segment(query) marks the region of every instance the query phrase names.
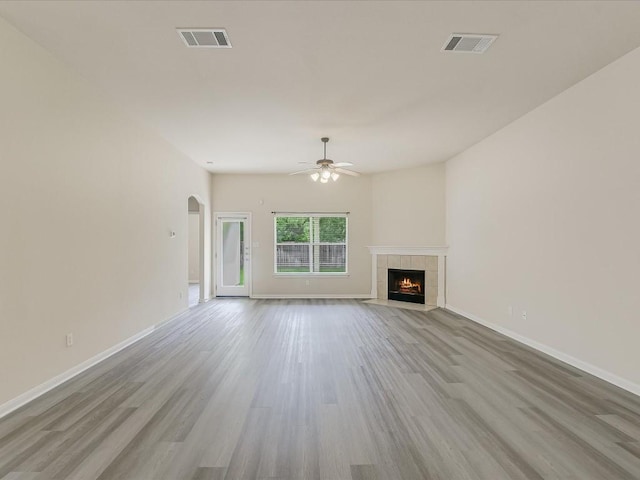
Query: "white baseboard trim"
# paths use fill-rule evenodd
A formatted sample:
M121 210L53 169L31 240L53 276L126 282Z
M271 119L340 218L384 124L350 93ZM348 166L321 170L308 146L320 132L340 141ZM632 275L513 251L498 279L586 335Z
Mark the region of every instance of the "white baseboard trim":
M184 314L188 312L189 312L190 308L186 307L171 317L158 323L151 327L154 331L178 319Z
M255 294L251 295L251 299L368 299L372 298L369 292L365 294Z
M90 358L85 361L33 388L0 406L0 419L5 416L74 377L88 369L103 361L127 347L137 342L151 333L155 330L175 320L189 309L185 309L172 317L164 321L147 328L139 332L125 340Z
M445 308L499 333L566 363L575 367L634 394L640 396L640 385L634 383L617 375L569 355L553 348L512 331L503 327L487 321L473 314L464 311L454 306L447 304Z

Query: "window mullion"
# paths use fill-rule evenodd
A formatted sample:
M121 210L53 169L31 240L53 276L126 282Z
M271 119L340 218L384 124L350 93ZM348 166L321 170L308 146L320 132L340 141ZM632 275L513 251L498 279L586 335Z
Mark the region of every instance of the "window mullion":
M305 274L304 266L304 251L306 245L307 255L307 265L306 274L341 273L346 273L348 241L347 224L346 217L342 222L337 219L343 216L315 215L308 212L307 216L303 214L291 221L279 220L282 216L277 216L274 223L275 249L275 273L287 273L291 272ZM322 226L326 223L327 232L321 230ZM278 241L280 237L287 241L283 243ZM304 236L308 236L305 243ZM326 216L331 218L325 221ZM341 233L345 238L340 238ZM280 251L281 257L277 256Z
M313 217L309 217L309 272L311 273L315 272L314 271L313 245L314 231Z
M320 272L320 250L319 246L320 240L320 220L318 216L314 216L312 221L313 229L313 272Z

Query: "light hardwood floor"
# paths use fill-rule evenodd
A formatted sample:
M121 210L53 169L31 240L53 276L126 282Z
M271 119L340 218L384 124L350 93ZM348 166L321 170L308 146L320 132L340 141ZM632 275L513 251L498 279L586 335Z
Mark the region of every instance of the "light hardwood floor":
M189 307L191 307L195 306L199 303L200 289L200 285L198 284L189 284L188 293L188 303Z
M209 480L271 479L388 480L540 479L595 480L640 479L640 398L534 351L452 313L438 309L428 312L395 309L352 301L294 301L223 299L200 305L148 337L0 421L0 480L66 479Z

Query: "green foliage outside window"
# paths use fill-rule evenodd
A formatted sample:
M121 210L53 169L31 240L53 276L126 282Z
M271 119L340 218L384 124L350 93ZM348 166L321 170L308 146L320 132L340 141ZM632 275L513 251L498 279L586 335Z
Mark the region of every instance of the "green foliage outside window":
M335 243L344 243L346 240L346 217L319 217L320 242Z
M277 235L277 243L284 243L288 242L301 243L308 243L310 240L310 217L279 217L276 219Z
M311 226L310 217L290 217L279 217L276 219L277 237L277 243L310 243ZM319 234L319 242L332 243L344 243L346 240L346 217L316 217Z
M346 273L346 262L347 218L343 216L336 217L308 215L310 216L277 216L275 220L276 235L275 268L275 273Z

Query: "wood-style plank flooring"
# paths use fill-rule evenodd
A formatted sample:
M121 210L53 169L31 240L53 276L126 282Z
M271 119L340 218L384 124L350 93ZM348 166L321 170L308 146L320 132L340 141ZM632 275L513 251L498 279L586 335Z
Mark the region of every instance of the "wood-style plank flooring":
M197 480L283 479L422 480L510 479L619 480L640 479L640 398L527 348L455 314L438 309L427 313L365 304L355 301L219 299L199 306L130 347L0 421L0 480L78 479Z

